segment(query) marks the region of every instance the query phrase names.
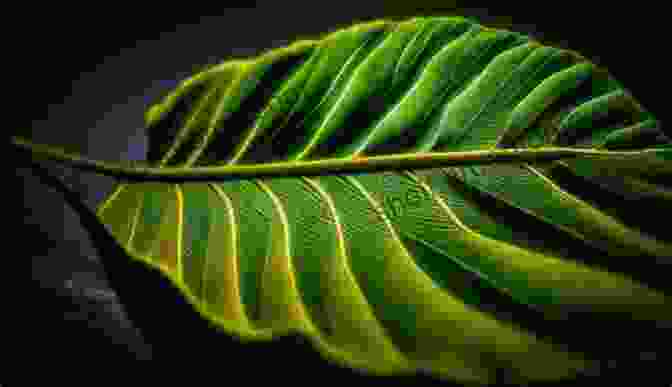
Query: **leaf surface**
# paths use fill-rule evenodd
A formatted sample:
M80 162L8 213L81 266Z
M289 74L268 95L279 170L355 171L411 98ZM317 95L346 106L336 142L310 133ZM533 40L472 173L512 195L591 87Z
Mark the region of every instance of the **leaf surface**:
M100 208L97 215L132 256L161 269L205 319L211 320L228 333L249 340L268 340L295 330L302 333L329 359L349 367L385 374L425 370L444 379L493 383L501 369L517 381L554 380L571 377L593 366L591 357L522 323L514 310L527 309L557 323L584 315L621 316L667 326L672 321L670 299L653 276L627 271L632 265L669 273L672 236L613 203L655 202L660 216L672 215L670 151L672 144L658 123L615 79L574 52L545 46L517 33L486 28L466 19L435 17L396 22L375 21L332 32L319 40L305 40L251 59L229 61L194 75L147 112L148 160L155 167L254 166L277 162L295 163L336 158L358 160L384 155L558 147L631 152L619 159L576 158L544 163L505 163L334 175L251 178L228 181L169 183L122 183Z

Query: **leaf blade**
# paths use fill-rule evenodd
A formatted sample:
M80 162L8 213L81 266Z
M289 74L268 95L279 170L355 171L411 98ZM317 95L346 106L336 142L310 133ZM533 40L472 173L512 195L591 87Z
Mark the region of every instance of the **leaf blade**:
M547 247L525 241L515 219L530 216L555 228L543 240L561 235L601 249L610 258L653 260L654 268L668 269L672 243L665 234L651 235L601 208L600 197L587 199L549 173L552 160L591 182L611 183L619 193L633 196L632 189L647 190L663 204L669 202L670 139L663 135L657 123L618 82L574 53L547 47L517 34L489 29L459 18L420 18L401 23L378 21L337 31L318 41L308 41L249 60L230 62L194 77L147 113L152 168L116 169L105 164L76 159L79 166L147 179L175 178L177 185L158 183L124 183L99 211L100 218L130 252L129 257L157 266L184 291L200 313L231 334L264 341L295 329L308 337L325 356L349 366L388 373L426 369L448 379L496 382L503 369L515 381L564 379L592 366L593 353L577 354L482 309L477 289L455 282L475 280L482 292L495 291L526 307L540 310L548 320L562 320L566 311L576 318L589 306L596 315L635 313L634 318L670 325L669 295L614 270L583 264L575 252L595 253L581 244L570 255L549 242ZM199 81L208 85L186 120L177 105ZM493 203L510 209L511 219L497 218ZM173 114L178 125L161 130L162 118ZM52 152L54 159L71 160L75 158ZM207 183L185 183L187 178L199 178ZM476 201L476 191L489 199ZM187 245L197 257L183 253Z

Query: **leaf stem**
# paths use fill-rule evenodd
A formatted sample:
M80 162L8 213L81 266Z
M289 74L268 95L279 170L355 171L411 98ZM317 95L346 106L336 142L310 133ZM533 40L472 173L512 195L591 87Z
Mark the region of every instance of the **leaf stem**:
M225 165L201 167L166 167L132 166L89 159L80 155L66 152L51 146L33 143L19 137L12 137L12 145L18 152L28 152L34 157L53 160L83 171L88 171L129 181L162 181L169 182L192 181L225 181L254 178L312 176L340 174L351 174L401 170L426 169L453 166L481 165L499 163L535 163L574 158L620 158L645 155L664 151L660 149L621 152L589 149L550 147L531 149L496 149L480 151L410 153L354 158L336 158L307 161L280 162L243 165Z

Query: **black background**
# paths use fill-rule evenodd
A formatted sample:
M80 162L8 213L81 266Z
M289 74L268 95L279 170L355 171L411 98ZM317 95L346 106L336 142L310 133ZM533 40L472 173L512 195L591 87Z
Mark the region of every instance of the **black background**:
M19 22L5 33L8 70L6 84L18 82L9 92L5 115L12 118L12 127L4 130L31 138L35 142L63 146L96 159L111 160L143 159L144 154L143 113L147 106L200 67L233 57L253 56L271 48L283 46L299 38L312 37L350 24L371 19L453 14L477 17L483 24L530 34L545 43L572 49L607 68L657 117L667 122L669 99L659 92L667 82L669 64L667 27L662 7L640 2L621 5L611 2L602 7L596 2L534 2L534 6L517 4L481 7L450 2L413 0L405 3L362 1L352 2L250 2L243 8L227 8L216 3L181 2L174 7L159 3L152 9L142 9L105 2L74 6L37 6L5 15ZM86 379L76 371L79 364L98 364L102 370L113 371L120 361L152 358L152 350L126 316L109 286L95 250L71 209L65 206L61 197L39 182L29 170L13 164L18 197L21 202L19 217L8 234L7 260L31 260L31 298L23 297L14 321L19 323L20 343L13 361L41 366L59 360L70 365L62 370L71 380ZM107 178L50 167L94 209L111 190L114 182ZM224 358L217 379L227 379ZM188 368L169 373L190 374ZM256 364L259 370L264 371L264 364ZM210 15L193 14L197 10Z

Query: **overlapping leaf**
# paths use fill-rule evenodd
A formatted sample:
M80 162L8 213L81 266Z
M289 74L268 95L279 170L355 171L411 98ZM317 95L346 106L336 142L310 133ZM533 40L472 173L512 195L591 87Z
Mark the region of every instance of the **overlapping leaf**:
M672 236L624 213L612 204L616 196L626 203L656 203L662 216L672 214L669 153L640 153L617 160L576 159L542 164L500 164L325 176L251 179L205 183L123 183L99 209L99 216L126 248L164 270L202 314L231 334L264 341L292 330L303 332L328 358L355 368L384 373L424 369L450 380L492 382L501 368L520 380L550 380L573 376L591 364L587 358L520 326L505 305L484 306L484 299L495 294L560 321L571 311L630 314L634 319L670 323L670 298L654 284L620 269L631 264L669 270L672 253ZM574 52L544 46L517 33L489 29L462 18L418 18L403 22L376 21L333 32L320 40L300 42L249 60L229 61L195 75L147 112L150 162L157 166L208 166L300 161L385 155L556 146L609 150L668 149L672 144L657 122L618 82Z

